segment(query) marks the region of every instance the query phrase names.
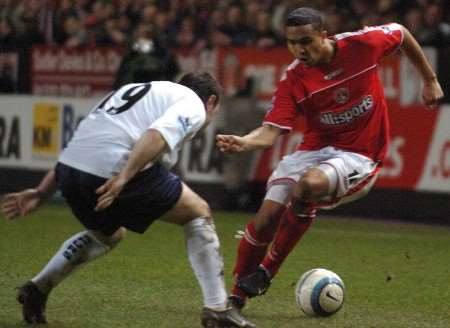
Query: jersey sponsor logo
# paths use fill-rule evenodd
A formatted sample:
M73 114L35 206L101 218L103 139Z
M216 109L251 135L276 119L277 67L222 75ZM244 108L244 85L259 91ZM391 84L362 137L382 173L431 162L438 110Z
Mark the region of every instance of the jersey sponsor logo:
M338 88L338 89L334 91L334 96L335 102L339 104L343 104L347 102L348 101L350 96L349 91L347 88Z
M343 72L343 68L338 68L340 69L337 69L324 76L324 79L327 80L327 81L332 79L339 75Z
M371 95L367 95L369 96L364 97L360 103L348 109L341 113L327 112L321 114L320 121L322 124L331 125L337 125L351 123L354 119L366 114L373 108L373 99Z

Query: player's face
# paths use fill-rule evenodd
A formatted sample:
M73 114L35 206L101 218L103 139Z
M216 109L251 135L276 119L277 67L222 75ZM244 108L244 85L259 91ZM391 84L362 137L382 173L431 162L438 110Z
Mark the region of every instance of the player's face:
M300 60L305 66L310 67L320 64L325 54L325 42L327 35L326 31L318 31L310 24L306 25L298 26L288 26L285 30L285 36L288 49L294 57Z
M205 123L204 124L201 130L205 129L211 122L217 114L220 108L220 105L215 95L211 95L208 99L205 105L206 115Z

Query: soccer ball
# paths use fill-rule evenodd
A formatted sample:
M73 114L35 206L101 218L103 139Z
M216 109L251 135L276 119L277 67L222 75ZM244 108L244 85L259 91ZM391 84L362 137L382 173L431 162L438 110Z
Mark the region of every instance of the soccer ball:
M320 316L324 317L329 316L339 311L343 304L345 293L345 287L341 278L335 273L329 270L321 268L315 268L304 273L300 278L296 286L295 293L297 304L306 315L311 316Z

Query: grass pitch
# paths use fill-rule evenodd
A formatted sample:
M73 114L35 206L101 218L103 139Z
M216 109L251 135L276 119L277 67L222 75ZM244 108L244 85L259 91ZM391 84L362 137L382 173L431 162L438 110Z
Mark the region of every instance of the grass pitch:
M271 328L285 327L388 328L402 327L409 328L418 327L450 328L450 227L444 227L320 216L287 260L266 295L250 301L245 311L246 316L260 327ZM201 293L187 260L182 232L179 227L156 222L144 235L129 234L119 247L108 255L88 265L71 276L52 292L48 305L49 328L91 328L200 327ZM14 288L35 275L69 236L82 229L66 207L56 205L45 208L28 217L8 223L0 216L0 328L23 327ZM347 293L344 307L339 313L326 319L305 317L296 306L294 298L295 283L302 273L314 267L325 267L339 274L346 284ZM228 288L230 283L237 242L233 237L236 230L244 227L251 214L217 212L215 218L224 256Z

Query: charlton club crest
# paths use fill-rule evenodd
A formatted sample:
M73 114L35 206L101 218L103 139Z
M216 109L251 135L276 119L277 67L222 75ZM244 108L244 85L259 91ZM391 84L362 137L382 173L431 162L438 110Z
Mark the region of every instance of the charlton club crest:
M342 104L346 103L349 99L349 90L346 88L338 88L338 89L334 91L334 98L337 104Z

